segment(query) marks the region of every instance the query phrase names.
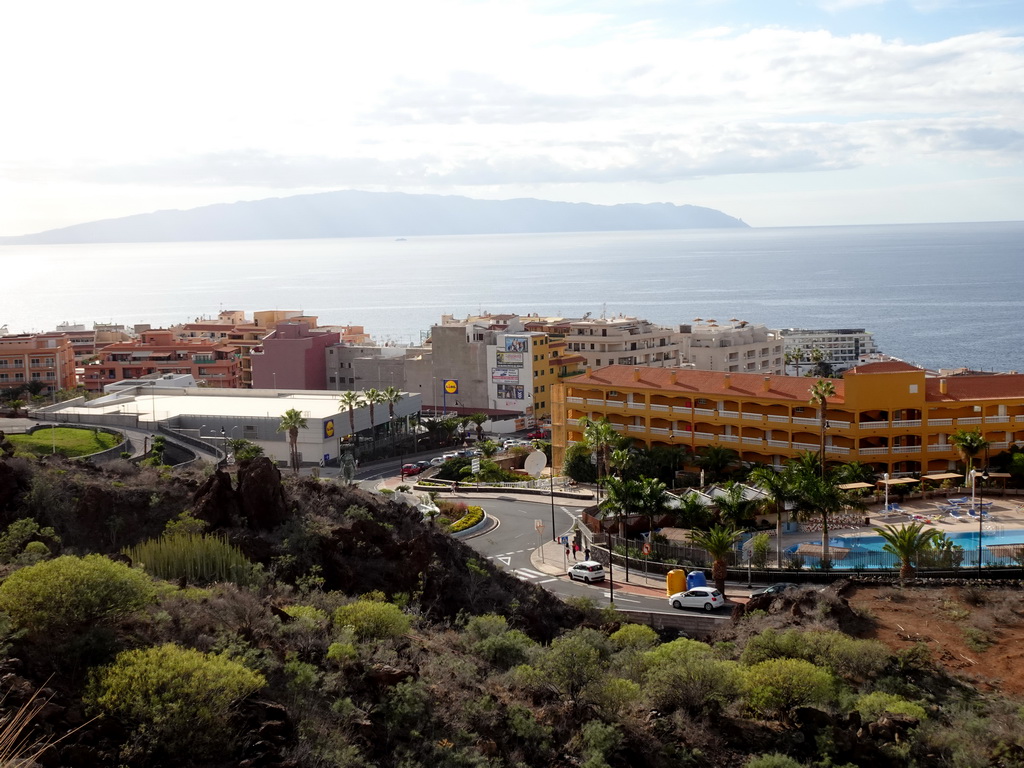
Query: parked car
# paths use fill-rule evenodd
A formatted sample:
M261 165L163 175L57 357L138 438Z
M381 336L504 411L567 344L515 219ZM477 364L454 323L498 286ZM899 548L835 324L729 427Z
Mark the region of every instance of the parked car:
M441 466L445 463L446 459L443 457L434 457L429 460L429 465L433 467Z
M423 469L416 464L409 463L403 465L401 470L401 474L404 478L405 476L418 475Z
M702 609L709 612L725 605L724 595L713 587L696 587L687 591L673 594L668 599L670 606L676 609L691 608Z
M546 430L536 430L528 433L527 437L532 440L536 439L545 440L550 439L550 433Z
M774 595L795 587L799 587L800 585L793 583L780 582L772 585L766 588L755 590L751 592L751 597L757 596L763 594L769 594Z
M595 561L584 561L575 564L567 570L570 580L581 580L588 584L594 582L604 580L605 576L602 564Z
M428 461L416 461L416 465L420 468L421 472L431 468L433 465Z

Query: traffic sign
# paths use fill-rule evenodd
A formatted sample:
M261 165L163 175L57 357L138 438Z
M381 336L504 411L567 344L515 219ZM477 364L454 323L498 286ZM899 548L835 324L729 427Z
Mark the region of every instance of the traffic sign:
M641 551L643 555L647 556L651 554L651 546L650 542L645 542L642 546Z
M480 459L477 457L472 459L471 466L471 471L476 474L480 472Z

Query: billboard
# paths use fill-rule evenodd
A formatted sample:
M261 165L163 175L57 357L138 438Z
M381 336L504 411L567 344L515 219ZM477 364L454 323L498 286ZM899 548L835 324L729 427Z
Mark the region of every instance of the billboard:
M519 384L497 384L497 396L499 399L520 400L525 399L525 390L523 385Z
M504 340L505 344L505 352L526 353L529 349L529 337L522 337L506 336Z
M524 354L520 352L512 352L496 351L496 363L498 366L511 367L522 367L524 362Z
M497 382L518 383L519 379L519 369L515 368L491 368L491 378L492 382Z

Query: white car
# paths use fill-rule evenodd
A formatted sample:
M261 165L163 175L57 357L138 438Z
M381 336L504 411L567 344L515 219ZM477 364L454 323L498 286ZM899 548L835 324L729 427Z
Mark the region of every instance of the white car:
M701 609L708 612L725 606L725 598L723 594L713 587L697 587L683 592L675 593L668 598L669 605L676 609L690 608Z
M435 457L429 460L429 464L434 467L440 466L445 463L446 459L442 457Z
M584 561L575 564L567 570L570 580L581 580L588 584L597 581L603 581L605 577L603 567L600 562L592 561Z

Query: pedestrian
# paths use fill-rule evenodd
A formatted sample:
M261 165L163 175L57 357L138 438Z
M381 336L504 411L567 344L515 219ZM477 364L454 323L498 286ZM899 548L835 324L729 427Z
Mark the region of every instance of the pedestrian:
M584 551L585 553L585 559L586 561L590 561L591 557L591 552L589 547L586 547Z
M572 547L573 559L578 561L578 553L580 549L579 544L573 543Z
M567 560L568 558L570 553L570 549L568 545L566 545L565 550L565 556Z

